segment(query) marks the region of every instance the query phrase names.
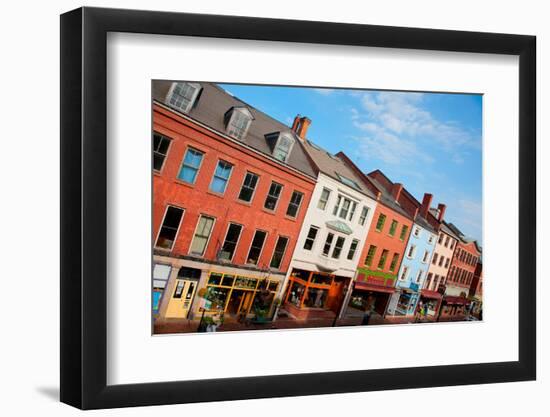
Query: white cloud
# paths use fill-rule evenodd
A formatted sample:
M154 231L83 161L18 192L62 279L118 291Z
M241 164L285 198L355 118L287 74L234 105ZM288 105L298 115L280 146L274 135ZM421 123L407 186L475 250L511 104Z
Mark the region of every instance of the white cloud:
M388 163L402 163L403 159L413 156L424 161L431 160L427 153L419 150L435 146L450 154L452 161L458 164L464 163L466 149L479 149L481 145L479 140L479 136L472 132L462 129L458 124L451 121L439 121L428 111L422 105L425 95L421 93L391 92L364 92L361 96L353 95L359 97L362 111L352 108L352 119L355 126L362 131L370 134L366 140L366 147L374 151L373 147L375 142L382 143L388 143L389 135L399 135L399 141L406 149L400 152L397 148L392 150L395 154L384 159ZM387 153L382 150L377 150L378 154ZM397 146L397 140L392 139L393 143Z

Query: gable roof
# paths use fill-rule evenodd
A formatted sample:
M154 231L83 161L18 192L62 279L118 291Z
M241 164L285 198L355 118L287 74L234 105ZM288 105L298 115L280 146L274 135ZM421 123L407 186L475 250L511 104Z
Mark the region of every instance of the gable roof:
M214 83L198 82L202 88L193 107L186 115L226 136L225 114L231 109L245 107L251 114L253 118L246 135L243 139L234 139L272 158L272 147L266 136L275 132L288 133L297 142L301 141L289 127L264 113L229 93ZM303 148L294 144L286 162L277 161L291 167L311 177L315 178L317 174ZM174 81L166 80L153 80L152 85L152 96L154 100L172 108L166 99L170 88ZM179 113L178 109L173 110Z

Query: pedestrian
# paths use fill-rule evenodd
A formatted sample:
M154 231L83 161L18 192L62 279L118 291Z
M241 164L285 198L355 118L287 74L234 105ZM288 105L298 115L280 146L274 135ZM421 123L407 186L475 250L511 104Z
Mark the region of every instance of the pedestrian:
M369 304L366 309L364 313L361 325L368 325L373 311L373 305L371 304Z

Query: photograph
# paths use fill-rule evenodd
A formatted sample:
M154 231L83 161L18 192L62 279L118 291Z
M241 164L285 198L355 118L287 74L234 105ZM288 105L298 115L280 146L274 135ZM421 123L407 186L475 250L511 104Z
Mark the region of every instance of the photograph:
M152 80L152 294L152 334L166 334L429 323L482 321L483 306L482 239L482 94L242 84L184 80Z

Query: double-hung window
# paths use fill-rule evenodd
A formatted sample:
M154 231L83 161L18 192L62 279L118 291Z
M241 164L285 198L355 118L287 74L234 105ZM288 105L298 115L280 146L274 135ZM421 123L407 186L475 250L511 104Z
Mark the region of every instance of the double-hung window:
M336 259L340 259L339 258L345 242L345 238L343 237L338 237L335 244L332 254L332 258Z
M355 239L353 239L348 252L347 259L349 260L353 260L359 244L359 240Z
M380 214L377 221L376 227L376 231L381 232L383 229L386 219L386 215L385 215L381 213Z
M332 233L328 233L323 249L323 255L328 256L331 248L334 237L334 234Z
M214 218L209 216L201 215L192 241L190 250L191 254L202 256L205 252L214 224Z
M280 268L283 260L287 245L289 240L288 237L279 236L277 242L275 246L274 252L270 263L270 267L276 269Z
M294 218L297 216L304 194L300 192L296 191L293 191L287 210L286 215Z
M180 171L178 175L178 178L183 181L191 184L195 183L204 154L204 153L192 148L188 148L184 157Z
M322 210L325 210L330 196L331 190L330 190L327 188L323 188L321 195L318 202L317 207Z
M156 247L164 249L172 249L180 224L183 214L184 210L180 208L172 206L168 206L162 223L156 243Z
M155 132L153 140L153 167L155 171L160 171L162 168L168 152L169 145L171 140L165 136Z
M210 190L220 194L224 194L232 171L233 165L223 160L219 160L210 185Z
M394 253L391 261L389 270L392 272L394 272L397 265L399 259L399 255L398 253Z
M273 211L276 209L278 201L282 191L283 187L280 183L272 182L269 189L264 205L265 208L269 210Z
M306 237L303 248L306 250L312 250L315 240L319 230L320 229L314 226L311 226Z
M390 236L394 236L398 225L398 221L394 219L391 224L390 227L389 232L388 232Z
M377 247L373 245L370 245L367 255L365 259L365 265L367 266L371 266L377 249Z
M364 225L368 216L369 208L365 206L363 206L362 209L359 219L359 223L360 225Z
M241 189L239 193L238 199L245 202L251 202L258 182L259 176L251 172L247 172L244 179Z
M389 251L385 249L384 249L381 254L377 267L377 268L381 270L384 269Z
M256 230L255 234L252 241L250 249L248 254L246 263L250 264L257 265L264 245L267 234L267 232L260 230Z
M233 223L230 223L227 232L224 242L220 251L219 257L221 260L232 261L237 245L242 229L242 225Z

